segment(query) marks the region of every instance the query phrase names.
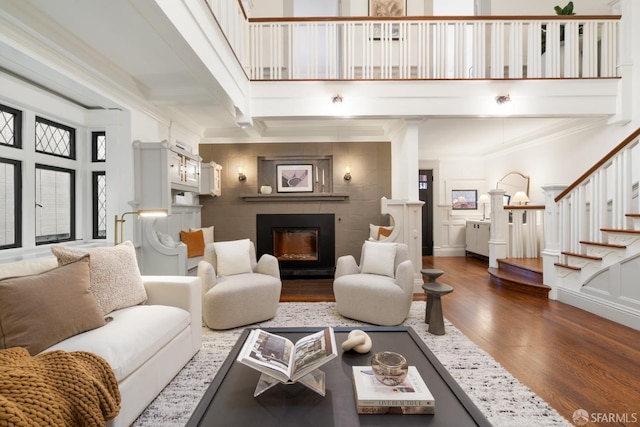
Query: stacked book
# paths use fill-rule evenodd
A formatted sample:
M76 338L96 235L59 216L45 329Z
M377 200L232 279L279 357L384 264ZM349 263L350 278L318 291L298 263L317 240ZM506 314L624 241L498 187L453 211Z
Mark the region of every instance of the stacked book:
M370 366L353 366L353 381L357 410L358 414L385 414L389 413L404 414L434 414L435 408L435 402L433 396L421 377L415 366L409 366L407 377L402 383L396 386L390 386L383 384L376 379Z

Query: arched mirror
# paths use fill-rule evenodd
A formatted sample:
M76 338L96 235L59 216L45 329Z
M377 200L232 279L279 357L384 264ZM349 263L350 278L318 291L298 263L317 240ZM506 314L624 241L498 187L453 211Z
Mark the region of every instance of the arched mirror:
M519 172L510 172L500 179L497 183L496 188L505 190L504 203L505 205L509 205L512 197L519 192L524 192L527 197L529 194L529 176L523 174Z

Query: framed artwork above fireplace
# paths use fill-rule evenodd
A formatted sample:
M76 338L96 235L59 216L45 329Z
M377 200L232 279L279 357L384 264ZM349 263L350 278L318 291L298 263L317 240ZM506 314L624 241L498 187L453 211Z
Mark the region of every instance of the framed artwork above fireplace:
M298 165L290 164L280 164L276 166L277 190L279 192L313 192L313 166L310 164L302 164Z

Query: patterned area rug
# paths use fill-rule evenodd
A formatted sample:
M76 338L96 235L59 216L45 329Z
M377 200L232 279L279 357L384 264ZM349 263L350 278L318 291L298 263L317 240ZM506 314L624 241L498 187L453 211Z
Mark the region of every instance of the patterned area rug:
M410 313L403 325L412 327L439 359L487 418L494 426L573 426L544 401L510 374L490 356L476 345L445 319L446 335L435 336L427 332L428 325L424 323L425 301L414 301ZM133 426L184 426L210 383L245 327L224 331L212 331L205 327L203 331L203 342L201 350L160 394L137 420ZM371 326L339 316L332 301L309 303L280 303L275 319L250 326L264 328L268 327Z

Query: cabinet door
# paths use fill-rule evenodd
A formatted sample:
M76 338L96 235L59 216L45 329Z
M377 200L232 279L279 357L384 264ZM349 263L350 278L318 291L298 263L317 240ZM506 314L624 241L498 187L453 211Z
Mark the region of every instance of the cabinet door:
M465 251L476 253L477 251L477 243L476 245L477 237L477 231L475 223L466 222L466 227L465 233L466 245Z
M477 246L477 253L489 257L490 225L489 223L482 223L478 224L477 233L476 232L477 240L476 242Z
M169 170L169 178L171 183L181 183L182 171L182 156L169 150L168 154Z
M192 186L199 189L200 167L200 163L194 159L184 157L184 164L183 183L186 185Z

